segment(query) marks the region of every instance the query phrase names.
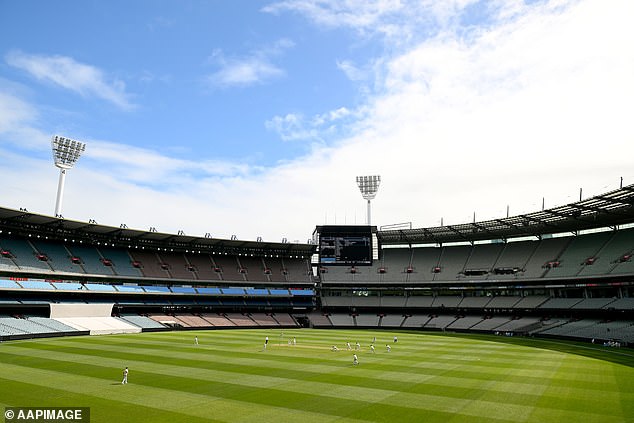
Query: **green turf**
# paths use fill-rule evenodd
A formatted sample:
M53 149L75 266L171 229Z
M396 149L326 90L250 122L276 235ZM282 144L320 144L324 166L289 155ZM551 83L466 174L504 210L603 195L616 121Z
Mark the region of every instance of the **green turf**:
M634 350L530 339L484 336L398 332L398 343L392 344L392 332L357 330L261 330L188 331L14 341L0 344L0 406L50 406L91 407L92 422L316 422L497 422L617 422L634 421ZM352 352L345 349L346 341L361 343L358 366L352 366ZM129 385L120 385L122 369L130 367ZM369 344L374 336L377 340L375 354L370 353ZM292 337L297 337L297 346L287 344ZM265 335L270 339L267 349L263 349ZM392 345L392 352L386 352L386 342ZM199 337L200 345L194 345L194 335ZM332 345L338 345L339 352L331 352Z

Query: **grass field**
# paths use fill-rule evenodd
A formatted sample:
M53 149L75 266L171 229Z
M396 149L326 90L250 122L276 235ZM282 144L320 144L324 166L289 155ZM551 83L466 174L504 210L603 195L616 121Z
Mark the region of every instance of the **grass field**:
M634 351L596 346L514 338L355 330L259 330L188 331L14 341L0 344L0 406L52 406L91 407L91 422L364 422L615 422L634 421ZM345 349L345 341L361 343L358 366L352 366L352 352ZM122 369L130 367L129 384L121 385ZM377 340L374 355L368 349L373 337ZM297 338L297 346L287 345L292 336ZM265 335L270 337L268 348L263 350ZM199 337L200 345L194 345L194 335ZM331 352L332 345L338 345L339 352ZM391 353L386 351L386 342L392 345ZM399 341L393 345L392 338L396 333Z

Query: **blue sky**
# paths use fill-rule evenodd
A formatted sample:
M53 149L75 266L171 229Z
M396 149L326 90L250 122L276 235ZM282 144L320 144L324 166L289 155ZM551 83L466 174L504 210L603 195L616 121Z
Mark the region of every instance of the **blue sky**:
M291 159L303 150L302 146L284 143L275 131L267 130L265 123L276 115L296 111L312 116L354 102L355 90L333 60L338 57L365 58L367 46L350 47L337 41L349 37L342 31L321 31L307 28L308 22L263 12L264 2L247 1L229 2L194 1L176 2L112 2L72 1L42 2L4 2L5 62L3 73L13 81L29 87L34 100L62 110L47 112L54 130L71 132L80 138L115 139L188 158L192 156L247 161L254 164L270 166L280 160ZM70 72L73 67L85 66L87 71L99 72L80 87L71 79L66 86L41 73L59 69L62 65ZM49 61L48 67L35 76L34 63Z
M365 205L354 182L355 175L380 174L383 182L373 206L374 225L410 222L416 227L471 221L474 212L479 221L511 214L538 210L544 197L548 207L575 200L581 187L586 196L618 187L619 180L634 184L632 103L634 96L633 3L626 0L605 3L599 0L551 1L396 0L146 1L0 1L0 137L1 205L52 215L58 176L50 155L50 136L60 134L87 142L86 152L68 176L63 211L65 218L128 227L224 237L306 240L317 223L365 223Z

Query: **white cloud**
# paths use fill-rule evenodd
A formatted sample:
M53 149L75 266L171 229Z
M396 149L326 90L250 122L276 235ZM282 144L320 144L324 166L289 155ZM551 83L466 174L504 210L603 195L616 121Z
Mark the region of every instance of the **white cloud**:
M357 67L354 63L349 60L342 60L337 62L336 64L339 69L343 71L347 78L353 81L365 81L368 77L368 73Z
M378 225L411 221L417 227L470 221L475 211L478 220L505 216L507 204L512 214L539 210L544 196L546 208L576 200L581 186L584 197L618 187L621 175L627 184L634 183L631 159L634 155L634 123L630 117L634 95L634 26L634 3L627 1L613 2L609 8L600 0L588 0L565 4L549 2L505 9L493 23L466 36L460 31L445 30L392 57L383 57L378 88L358 110L342 108L315 116L292 113L272 118L267 126L292 138L305 134L318 139L343 121L350 130L336 132L335 142L316 144L309 154L271 168L257 169L229 163L170 159L158 153L113 143L89 141L85 157L68 175L63 215L80 220L96 219L99 223L146 229L152 225L161 231L229 237L234 234L243 239L279 240L283 237L304 242L318 223L364 223L365 206L354 181L355 175L380 174L383 182L373 205L373 222ZM0 152L0 167L5 178L0 190L4 205L52 213L57 173L50 161ZM21 118L10 120L32 129L28 104ZM449 11L445 21L456 20Z
M365 37L369 37L377 35L386 38L391 45L408 45L414 40L418 40L442 29L457 25L460 17L460 12L468 6L480 0L343 0L282 0L271 3L263 8L264 12L275 14L290 12L302 15L318 26L328 28L348 28Z
M31 105L17 97L0 91L0 133L8 132L13 130L17 127L21 126L23 122L31 121L36 117L37 112Z
M206 77L211 86L225 88L235 86L248 86L262 83L267 81L285 76L285 71L281 68L272 63L272 59L281 54L286 50L294 46L293 41L286 39L281 39L271 45L263 47L244 56L238 57L227 57L223 51L219 50L214 51L209 60L220 68L216 71Z
M271 119L265 122L265 127L270 130L277 132L282 140L287 141L313 139L317 139L319 135L318 131L314 128L309 128L307 123L302 115L298 114L290 113L284 116L275 116Z
M365 29L373 26L378 22L384 19L386 15L391 15L404 9L403 1L397 0L377 0L373 1L361 0L348 0L344 1L330 0L283 0L268 5L263 8L264 12L276 14L286 11L292 11L306 16L317 24L332 27L347 26L359 29Z
M275 116L264 123L265 127L269 130L277 132L282 140L287 141L308 140L317 141L321 144L333 139L340 139L363 114L363 109L352 111L345 107L341 107L333 110L307 118L301 114L295 113L290 113L283 116Z
M34 125L39 118L39 114L36 108L18 96L9 92L11 90L5 86L6 92L0 92L0 153L8 155L8 151L1 150L11 148L29 152L31 155L35 151L50 148L50 136L35 128Z
M162 189L168 191L177 191L190 186L195 186L198 181L217 180L223 178L241 176L258 170L245 164L206 159L187 160L166 156L155 151L118 143L93 140L86 140L87 148L84 157L92 162L93 167L107 169L111 173L116 174L119 179L128 183L144 185L156 189Z
M57 55L51 56L29 54L18 51L11 51L4 57L9 65L23 70L39 80L49 82L75 92L85 97L95 97L107 101L124 110L129 110L135 107L130 100L130 95L126 92L125 83L117 79L108 78L102 70L94 66L78 62L70 57Z
M355 174L383 174L383 184L374 203L376 219L382 224L413 220L416 227L437 225L444 216L444 223L460 223L471 220L475 211L478 220L505 216L507 204L512 214L538 210L545 196L546 208L576 200L579 188L584 187L584 197L617 187L621 175L627 183L634 183L630 157L634 155L634 124L628 117L634 95L634 54L630 47L634 39L634 31L628 22L634 17L633 3L622 1L607 10L599 0L572 3L546 2L530 6L500 8L491 24L465 37L462 31L445 30L392 58L385 59L377 92L369 98L365 114L355 125L355 133L340 142L338 148L325 150L303 160L311 169L297 169L296 180L303 173L312 193L332 219L334 214L345 215L359 203L353 182Z

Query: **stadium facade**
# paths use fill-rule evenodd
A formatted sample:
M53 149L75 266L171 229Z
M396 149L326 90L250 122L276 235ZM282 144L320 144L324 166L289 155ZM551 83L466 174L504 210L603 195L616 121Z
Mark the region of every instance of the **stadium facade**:
M250 327L361 327L418 330L464 331L566 338L625 345L634 343L634 185L630 185L579 202L522 215L486 221L427 228L382 231L372 227L317 227L312 243L276 243L218 239L111 227L0 207L0 339L161 330Z

